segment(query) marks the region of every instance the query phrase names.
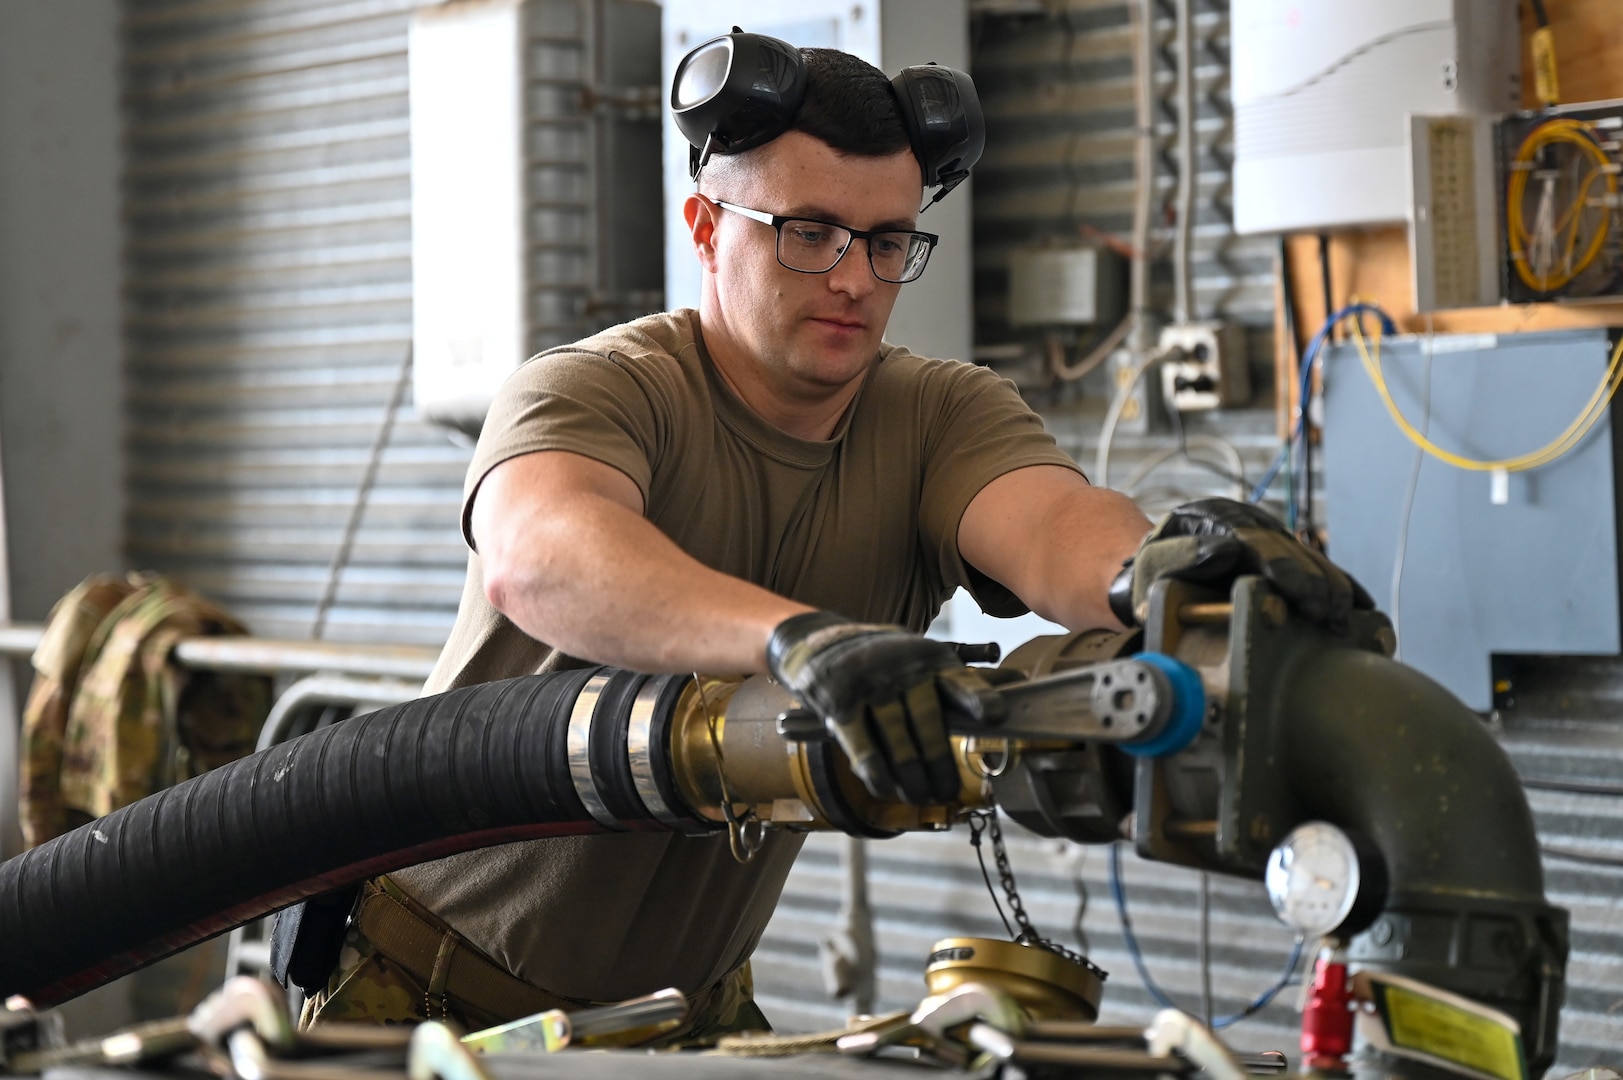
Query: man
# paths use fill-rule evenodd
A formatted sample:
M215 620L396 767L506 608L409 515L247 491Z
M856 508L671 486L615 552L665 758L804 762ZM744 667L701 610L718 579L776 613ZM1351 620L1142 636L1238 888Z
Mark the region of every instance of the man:
M1006 381L970 364L922 359L880 342L903 279L916 270L921 172L888 79L864 62L832 50L803 50L807 88L790 130L744 153L711 156L683 212L704 274L700 309L652 316L534 359L510 380L493 406L469 473L463 525L473 553L460 616L428 691L593 662L649 672L773 672L825 716L869 787L924 803L955 788L936 695L936 674L957 664L946 647L918 636L956 586L966 587L995 615L1031 609L1072 628L1120 626L1108 593L1151 525L1126 497L1090 486ZM406 869L370 885L361 899L410 926L371 939L353 926L338 969L306 1018L404 1020L445 1014L476 1028L547 1007L626 998L674 984L696 1000L688 1037L764 1024L750 1000L747 961L774 906L801 839L776 832L747 866L735 862L724 838L635 833L517 843ZM1224 541L1182 559L1233 569L1232 530L1210 529ZM481 973L455 982L446 956L459 952Z

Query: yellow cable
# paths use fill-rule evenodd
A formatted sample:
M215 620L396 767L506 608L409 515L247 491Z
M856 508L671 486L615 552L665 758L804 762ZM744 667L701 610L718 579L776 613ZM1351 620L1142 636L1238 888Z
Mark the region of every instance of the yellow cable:
M1595 179L1605 174L1601 168L1593 168L1585 177L1579 189L1578 196L1554 226L1557 233L1563 232L1585 208L1589 192ZM1576 242L1577 229L1572 232L1569 242L1569 255Z
M1611 163L1590 136L1592 129L1585 123L1569 119L1547 121L1530 133L1519 149L1515 161L1521 167L1513 169L1507 194L1507 227L1511 237L1512 261L1524 283L1538 291L1552 291L1567 284L1592 262L1602 249L1610 228L1610 215L1604 215L1592 235L1589 247L1576 266L1571 261L1582 225L1581 216L1595 175L1606 175L1607 191L1616 192L1616 179L1603 168ZM1586 177L1579 194L1555 227L1555 233L1563 232L1570 221L1572 228L1564 254L1566 269L1542 276L1536 276L1522 247L1531 236L1523 221L1526 186L1534 157L1543 147L1557 144L1573 145L1597 164Z
M1469 458L1441 448L1416 429L1403 414L1390 393L1380 363L1380 335L1376 336L1373 358L1358 320L1352 319L1352 333L1364 367L1393 420L1409 439L1427 453L1453 466L1470 471L1524 471L1553 462L1578 444L1606 412L1606 408L1623 383L1623 337L1613 351L1608 368L1600 383L1580 413L1557 438L1538 450L1511 458L1488 460Z
M1623 379L1613 377L1620 367L1615 356L1614 361L1602 383L1577 417L1560 436L1539 450L1516 457L1491 461L1481 461L1456 455L1430 444L1426 449L1443 460L1458 467L1480 471L1500 469L1507 471L1524 471L1553 461L1579 442L1604 412L1596 407L1604 399L1609 401ZM1380 369L1377 349L1377 359L1365 368L1377 382L1389 412L1406 424L1384 383L1384 376ZM1407 432L1412 438L1418 435L1409 424Z
M1506 204L1506 224L1512 264L1521 280L1533 291L1548 293L1568 285L1595 260L1603 249L1611 227L1611 213L1603 214L1594 229L1585 252L1574 262L1573 257L1577 247L1590 190L1596 176L1604 176L1606 192L1614 195L1618 189L1616 174L1607 170L1610 160L1594 139L1591 124L1568 118L1558 118L1539 125L1525 137L1515 156L1507 189ZM1585 178L1573 202L1560 216L1554 230L1557 235L1570 228L1563 256L1563 266L1543 275L1536 273L1525 248L1530 245L1531 235L1524 222L1524 204L1527 184L1536 155L1545 147L1560 144L1573 146L1595 164Z

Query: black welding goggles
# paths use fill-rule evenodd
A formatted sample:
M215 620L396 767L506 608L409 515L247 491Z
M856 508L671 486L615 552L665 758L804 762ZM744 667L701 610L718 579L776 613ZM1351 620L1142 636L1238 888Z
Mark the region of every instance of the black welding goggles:
M764 35L745 33L735 26L734 32L702 43L685 55L676 68L671 94L671 106L677 127L690 143L690 175L695 177L712 153L736 154L767 142L789 129L805 95L806 73L799 51L784 41ZM937 201L966 178L984 148L984 119L971 77L953 68L930 64L905 68L892 79L912 148L921 166L925 187L940 187L931 202Z

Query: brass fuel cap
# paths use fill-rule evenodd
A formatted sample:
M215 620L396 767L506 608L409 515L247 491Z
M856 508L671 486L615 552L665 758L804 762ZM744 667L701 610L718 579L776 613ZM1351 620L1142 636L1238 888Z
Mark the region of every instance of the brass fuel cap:
M973 982L991 985L1013 997L1033 1020L1096 1020L1106 973L1083 958L1080 962L1040 946L980 937L953 937L937 941L927 962L925 980L931 995L943 994L962 984Z

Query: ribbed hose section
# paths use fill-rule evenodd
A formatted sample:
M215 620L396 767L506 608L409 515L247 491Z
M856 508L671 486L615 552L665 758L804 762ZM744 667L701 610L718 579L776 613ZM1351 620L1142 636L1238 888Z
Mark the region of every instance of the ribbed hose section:
M570 727L594 745L593 763L620 758L611 775L584 778L610 797L620 828L662 828L645 807L625 794L626 710L647 676L590 669L486 683L395 706L288 741L139 801L0 865L0 997L21 993L42 1005L53 1005L180 949L313 895L412 863L513 840L609 831L610 823L593 819L579 794L583 778L570 767ZM668 708L644 753L654 771L668 771ZM580 696L590 680L597 689L595 709ZM677 817L690 821L692 811L677 806ZM654 679L665 690L678 677Z

